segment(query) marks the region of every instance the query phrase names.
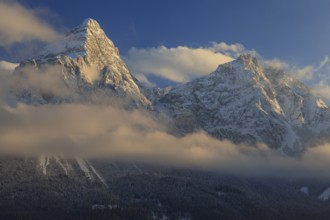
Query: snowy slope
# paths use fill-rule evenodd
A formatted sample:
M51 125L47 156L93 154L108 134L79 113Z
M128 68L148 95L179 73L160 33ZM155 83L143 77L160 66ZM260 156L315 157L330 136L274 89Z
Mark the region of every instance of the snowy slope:
M318 197L320 200L325 201L329 200L330 196L330 188L328 188L324 190Z
M257 59L249 55L241 55L238 59L219 66L216 71L207 76L199 78L185 84L175 87L168 91L155 103L158 110L165 113L169 118L173 118L176 126L183 135L201 129L218 138L231 140L237 143L245 143L254 144L259 142L266 143L270 148L280 149L286 153L291 154L303 151L307 145L306 138L311 140L322 132L327 133L330 120L328 107L319 97L311 92L306 85L294 79L282 71L268 69L264 71Z
M69 177L74 177L80 174L91 182L100 181L104 186L108 186L106 182L103 178L96 170L91 163L83 159L78 157L73 159L70 159L58 156L53 156L41 155L38 159L39 163L37 168L40 170L45 177L55 175L59 175L63 174Z
M90 97L115 97L123 99L136 106L150 107L150 102L141 92L127 68L125 64L121 59L118 50L110 39L105 34L96 21L92 19L86 19L82 24L68 32L64 38L59 41L47 46L33 59L21 63L14 73L23 74L30 71L43 72L52 72L49 74L57 74L72 91L72 95L68 97L59 97L53 94L47 94L48 99L44 100L43 94L38 94L39 91L27 91L34 94L25 95L24 98L28 97L26 101L41 103L45 102L78 101L85 101Z
M300 188L300 190L301 192L307 194L305 195L309 195L309 190L308 186L304 186Z
M284 112L286 118L293 126L306 129L314 133L318 133L325 129L329 128L329 111L328 107L325 102L306 85L294 78L284 72L285 71L269 68L266 72L276 91L276 97L280 104Z

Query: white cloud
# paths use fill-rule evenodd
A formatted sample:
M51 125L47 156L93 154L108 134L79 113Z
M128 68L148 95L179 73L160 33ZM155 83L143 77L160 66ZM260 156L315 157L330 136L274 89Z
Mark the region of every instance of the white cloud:
M9 74L13 72L14 70L18 65L17 63L13 63L5 61L0 61L0 74Z
M313 79L315 71L316 70L314 66L310 65L308 66L306 66L302 68L296 68L292 70L292 72L296 78L302 81L306 81L305 82Z
M290 69L291 74L305 83L310 87L317 93L329 104L330 104L330 77L329 73L330 73L329 57L325 56L323 60L317 65L309 65L300 69L296 67Z
M268 60L263 60L263 63L265 66L279 69L285 69L289 68L289 64L279 59L275 58L274 59Z
M218 42L211 42L209 46L196 48L184 46L180 46L173 48L169 48L162 46L154 48L144 48L140 49L136 48L131 48L128 52L127 56L125 56L126 63L133 74L139 74L144 81L148 78L148 75L154 75L176 82L186 82L198 77L206 75L212 72L220 65L231 61L238 57L241 54L249 53L255 56L259 56L255 50L248 50L241 44L228 44L224 42L216 43ZM143 79L141 75L145 75Z
M211 48L192 48L184 46L180 46L175 48L168 48L164 46L161 46L156 48L140 49L134 48L130 49L125 59L130 69L134 73L139 73L147 76L151 74L176 82L186 82L194 78L208 74L215 70L219 64L222 64L233 60L233 58L218 52Z
M0 74L0 82L1 80L0 89L0 94L6 94L8 98L15 94L21 94L26 92L24 91L29 91L33 94L50 94L61 97L66 98L64 97L72 96L73 92L65 83L61 76L62 70L59 66L46 66L41 69L37 69L32 65L30 66L26 66L23 71L21 68L17 74Z
M236 58L240 55L243 54L250 54L253 56L259 56L259 54L254 50L249 50L243 45L239 43L232 44L228 44L224 42L216 43L218 42L211 42L211 47L207 48L210 49L212 51L219 53L221 53L228 56Z
M100 72L97 67L98 66L92 65L86 65L82 67L80 71L81 71L82 76L87 82L94 83L95 81L100 79Z
M328 56L325 56L325 57L321 62L319 66L319 70L320 69L324 67L328 64L329 64L329 60L330 61Z
M309 86L315 93L319 94L321 98L329 104L330 104L330 60L328 56L326 56L317 64L304 66L302 67L294 65L278 59L266 60L262 60L264 65L276 68L283 69L293 76L295 78L303 82Z
M157 85L155 84L150 81L149 80L144 74L140 73L135 73L134 75L139 81L140 82L149 87L154 87Z
M34 11L25 7L21 5L15 1L0 1L0 12L1 16L0 23L0 46L6 47L16 43L19 43L33 40L37 40L45 42L50 42L55 40L60 36L53 28L37 16Z

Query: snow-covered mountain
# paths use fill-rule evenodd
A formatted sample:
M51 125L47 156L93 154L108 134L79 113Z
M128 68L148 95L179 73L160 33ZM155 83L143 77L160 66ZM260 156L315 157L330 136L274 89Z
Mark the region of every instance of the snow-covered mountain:
M62 97L52 94L44 94L40 91L32 90L19 94L20 100L29 103L50 103L85 101L89 102L91 97L97 97L105 100L114 98L127 101L130 107L155 110L151 114L158 113L172 121L174 134L183 135L200 130L204 130L209 134L220 139L228 139L236 143L245 143L249 144L264 143L274 149L279 149L288 154L301 152L315 140L325 136L329 133L330 123L330 116L328 106L304 84L294 79L284 72L279 70L269 68L265 69L259 64L258 60L250 55L241 55L237 60L221 65L211 74L171 88L153 90L146 88L133 77L120 57L117 49L94 19L86 19L83 24L69 31L65 37L59 41L47 46L35 58L21 63L14 73L18 75L29 71L46 72L51 69L51 74L57 74L63 81L72 93L69 97Z
M38 96L39 91L33 91L38 94L30 95L31 91L25 91L23 98L27 99L27 102L40 102L38 103L51 102L72 101L85 100L90 96L96 96L105 98L114 97L125 99L137 106L150 107L150 102L140 91L128 69L120 57L118 50L110 39L105 34L96 21L92 19L86 19L82 24L68 32L64 38L59 41L47 46L33 59L20 63L15 72L17 74L22 74L33 71L40 72L48 72L58 75L72 91L72 95L68 97L59 97L53 94L41 94Z
M215 72L182 85L177 86L166 92L155 104L158 109L166 113L169 117L174 119L177 128L184 134L196 131L201 129L220 139L228 139L238 143L265 143L270 147L290 154L300 152L308 145L307 138L320 137L320 133L325 134L330 126L330 117L327 105L304 84L294 79L282 71L273 69L264 70L257 60L250 55L241 55L238 59L219 66Z
M32 84L17 93L17 100L29 104L39 104L71 102L117 105L121 107L137 108L149 111L150 115L160 120L165 118L170 132L179 136L202 130L219 139L228 139L234 142L251 144L262 143L288 154L300 153L315 142L326 138L330 132L330 114L327 105L304 84L280 70L262 67L256 58L249 55L241 55L237 60L221 65L211 74L171 88L147 88L131 75L125 64L120 57L117 49L95 20L87 19L79 26L69 31L63 39L46 47L34 58L20 63L13 76L24 79L37 74L55 76L59 78L64 87L56 88L58 82L44 86ZM66 218L70 215L69 210L73 210L74 218L81 219L111 218L130 219L167 219L169 213L172 219L314 219L328 219L329 209L320 200L328 201L330 193L328 182L315 189L312 184L280 180L267 180L241 179L196 171L131 163L97 159L90 161L79 158L69 158L58 156L42 155L38 158L1 158L0 163L0 202L1 212L10 219L14 216L48 218L51 210L54 214L53 219ZM62 88L67 88L70 94L61 92ZM47 86L56 87L47 91Z
M37 85L27 87L17 92L18 101L24 102L28 104L40 104L70 102L87 102L117 105L121 107L151 109L151 103L141 92L133 77L120 57L118 50L110 39L105 34L96 21L92 19L86 19L82 24L68 32L64 38L59 41L47 46L34 58L20 63L13 75L20 77L31 77L32 74L55 75L60 79L63 85L59 86L58 83L50 86L54 88L45 91L43 86ZM61 157L51 157L44 155L39 157L38 170L48 177L52 173L70 176L74 176L78 173L81 173L90 180L102 181L102 178L88 161L78 158L69 160ZM66 87L70 93L63 96L62 87ZM50 80L54 78L50 76Z
M317 133L323 130L329 126L329 110L327 104L316 94L308 88L308 86L296 79L287 74L282 70L275 69L271 68L267 68L266 73L275 90L277 99L285 115L286 119L291 124L296 127L309 129L312 133Z

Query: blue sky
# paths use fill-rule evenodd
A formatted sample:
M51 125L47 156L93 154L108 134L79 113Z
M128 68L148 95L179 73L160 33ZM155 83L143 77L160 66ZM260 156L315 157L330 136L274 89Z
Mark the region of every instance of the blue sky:
M322 86L324 93L330 93L329 61L330 47L330 1L326 0L202 0L97 0L90 1L72 0L7 0L7 2L16 2L37 18L37 26L42 27L41 22L48 25L42 28L43 33L34 30L34 39L31 32L18 39L12 32L12 36L20 42L3 46L2 38L4 23L14 20L2 14L0 22L0 60L17 61L34 54L39 49L36 43L28 44L23 41L27 37L30 41L37 42L41 39L48 43L57 32L62 33L71 28L80 24L85 18L90 17L97 20L108 36L112 39L127 63L133 74L141 72L147 77L149 72L157 73L148 77L161 82L157 77L161 76L171 81L184 82L212 71L220 64L218 53L224 49L218 50L221 45L244 48L237 52L249 52L254 50L265 60L272 60L276 59L290 65L291 71L295 71L296 76L313 87ZM17 18L19 28L23 29L31 24L35 25L35 19L24 25L25 17ZM185 59L189 59L193 66L181 65ZM168 71L161 72L155 69L160 66ZM163 63L169 57L173 58L171 62ZM175 66L179 60L183 60L179 66ZM164 80L165 85L169 83ZM205 65L205 69L200 68Z
M164 1L158 0L143 0L139 1L129 0L96 0L92 1L68 0L23 0L19 2L30 8L47 8L53 13L42 14L49 22L58 26L70 28L80 23L84 18L89 17L95 18L101 25L123 54L127 53L128 49L132 47L142 48L163 45L170 47L182 45L197 47L206 45L211 41L231 43L240 43L250 49L254 49L267 58L278 58L301 65L305 65L318 62L326 55L330 53L330 1L326 0L248 0L168 0ZM54 19L54 13L59 19Z

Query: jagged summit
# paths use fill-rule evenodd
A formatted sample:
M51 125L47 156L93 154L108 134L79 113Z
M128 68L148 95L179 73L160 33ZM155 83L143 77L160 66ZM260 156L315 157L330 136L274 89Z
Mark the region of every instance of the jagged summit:
M26 66L32 65L38 69L42 69L51 66L58 66L61 71L57 72L65 82L65 83L79 92L78 96L80 97L95 91L101 91L104 96L110 97L110 92L116 96L123 97L133 100L138 105L150 105L150 102L141 92L133 77L122 60L117 49L114 44L106 35L96 20L89 18L83 21L83 23L69 31L62 39L45 47L38 56L31 60L21 63L17 71L24 71Z
M238 58L237 59L237 60L249 63L254 62L256 64L258 64L258 62L257 58L252 55L248 53L246 54L240 54Z
M81 25L82 26L86 27L87 28L100 28L100 25L99 24L95 19L91 18L86 18Z
M311 146L315 139L325 139L330 127L330 114L327 106L319 97L312 93L308 86L294 79L283 71L276 71L268 69L264 70L256 58L250 55L241 55L238 59L221 65L212 73L176 87L164 94L157 104L160 110L166 109L170 118L174 118L176 125L182 133L189 133L201 129L214 136L221 139L228 139L237 143L266 143L269 147L277 149L289 154L300 152L307 146Z
M250 68L258 68L259 70L262 69L260 64L257 58L253 56L250 54L242 54L238 57L237 61L239 62L243 62L245 67Z
M102 59L104 64L110 64L105 60L106 55L119 56L118 50L113 43L106 35L96 20L89 18L83 21L83 23L69 31L62 39L47 46L40 52L36 59L48 58L53 58L59 56L67 56L73 58L84 57L88 58L88 61L92 62L98 59ZM99 56L102 55L102 57Z
M272 85L276 91L276 98L280 104L283 110L288 121L295 126L301 127L308 126L315 132L325 127L329 126L323 124L329 122L323 119L328 117L327 114L329 114L328 107L324 101L305 84L294 78L282 70L274 68L269 68L265 70L266 74Z
M228 76L237 81L241 81L243 83L252 80L263 80L267 81L262 67L256 58L249 54L241 54L237 59L227 63L219 65L215 73L221 73Z

